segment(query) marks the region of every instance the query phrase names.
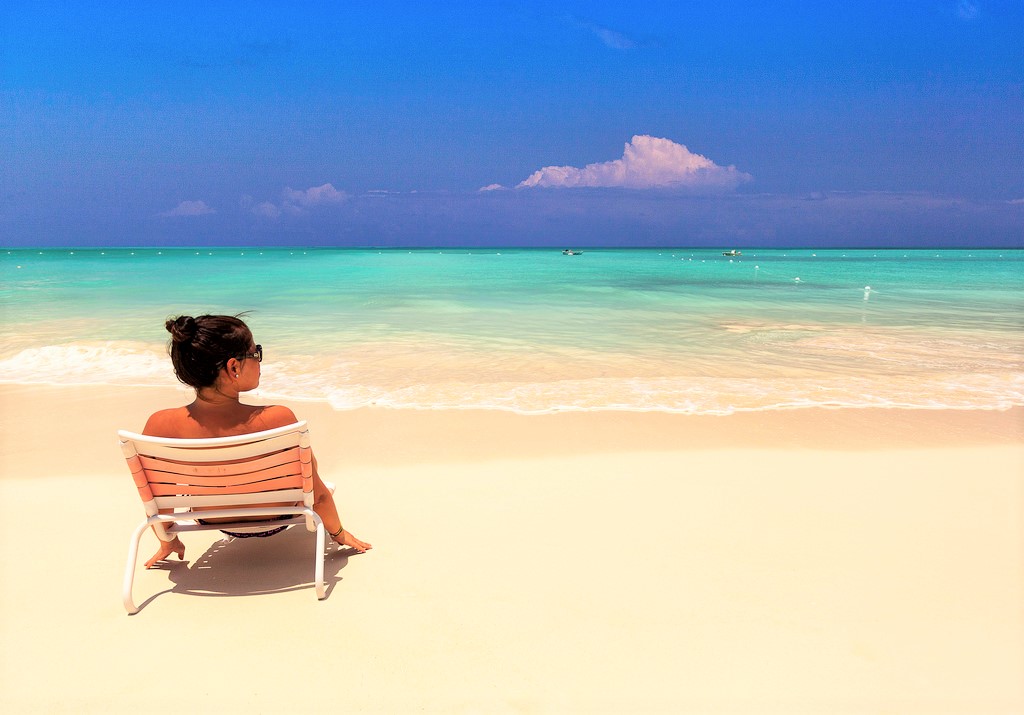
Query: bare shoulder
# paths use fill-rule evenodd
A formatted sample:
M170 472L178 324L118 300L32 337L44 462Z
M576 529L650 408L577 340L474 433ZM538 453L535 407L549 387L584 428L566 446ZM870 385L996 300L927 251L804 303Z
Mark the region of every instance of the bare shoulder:
M297 417L290 408L280 405L270 405L261 409L257 414L254 421L260 430L272 429L293 424L299 421Z
M183 422L188 418L187 407L177 407L158 411L150 416L143 430L143 434L152 436L176 438L180 436Z

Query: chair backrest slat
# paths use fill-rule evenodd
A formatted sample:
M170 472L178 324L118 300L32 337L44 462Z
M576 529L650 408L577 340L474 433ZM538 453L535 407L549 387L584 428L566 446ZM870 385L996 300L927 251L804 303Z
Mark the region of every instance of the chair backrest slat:
M293 474L276 478L268 479L253 483L234 483L210 485L164 483L151 481L149 486L154 496L180 495L178 496L198 495L259 493L287 489L302 488L301 476Z
M158 509L167 509L186 508L191 509L241 507L289 502L302 502L304 498L304 492L300 490L284 490L283 491L237 494L170 496L154 497L154 503ZM202 516L201 512L196 515Z
M140 454L138 458L142 468L152 472L162 472L189 478L194 477L222 477L240 475L289 464L299 465L300 451L297 447L292 449L284 450L262 457L223 463L200 463L151 457Z
M221 475L209 477L205 476L179 475L153 470L147 470L148 479L147 484L152 487L166 485L186 489L190 487L218 487L222 488L251 487L255 490L261 490L262 483L272 480L280 480L284 478L289 478L293 480L284 488L301 487L302 476L296 465L281 465L281 466L250 473L228 476Z
M219 484L243 484L254 483L270 478L292 475L301 480L303 474L303 467L297 456L289 461L271 460L210 466L198 465L185 465L157 460L140 460L143 465L147 482L156 482L180 484L194 484L212 486Z

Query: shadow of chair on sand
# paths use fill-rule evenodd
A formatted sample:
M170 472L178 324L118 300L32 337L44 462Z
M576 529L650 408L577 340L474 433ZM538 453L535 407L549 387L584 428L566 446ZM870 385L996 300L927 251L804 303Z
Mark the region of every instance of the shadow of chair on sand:
M301 528L291 528L270 537L241 539L228 537L215 541L195 561L168 560L157 564L153 570L165 570L174 586L147 597L140 605L140 610L162 595L169 593L208 597L236 597L315 589L313 570L309 555L313 540L310 534ZM324 577L327 599L336 585L341 580L340 571L346 567L349 556L357 552L328 543L324 564ZM310 598L316 601L314 592Z

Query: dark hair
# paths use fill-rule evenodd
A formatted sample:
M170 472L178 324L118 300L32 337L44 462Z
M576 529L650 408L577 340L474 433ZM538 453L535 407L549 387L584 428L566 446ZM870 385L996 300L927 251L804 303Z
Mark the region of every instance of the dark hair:
M252 334L247 326L239 317L219 315L203 315L198 317L182 316L166 320L165 327L172 335L169 351L175 373L179 381L196 389L212 386L228 360L248 352L252 343Z

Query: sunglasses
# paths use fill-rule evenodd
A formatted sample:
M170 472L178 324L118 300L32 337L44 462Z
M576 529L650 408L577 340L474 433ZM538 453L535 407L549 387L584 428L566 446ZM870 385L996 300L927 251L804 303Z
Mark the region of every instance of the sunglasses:
M263 354L263 350L262 345L258 344L255 347L255 351L251 353L248 353L237 356L237 359L242 359L255 358L258 362L262 362Z

